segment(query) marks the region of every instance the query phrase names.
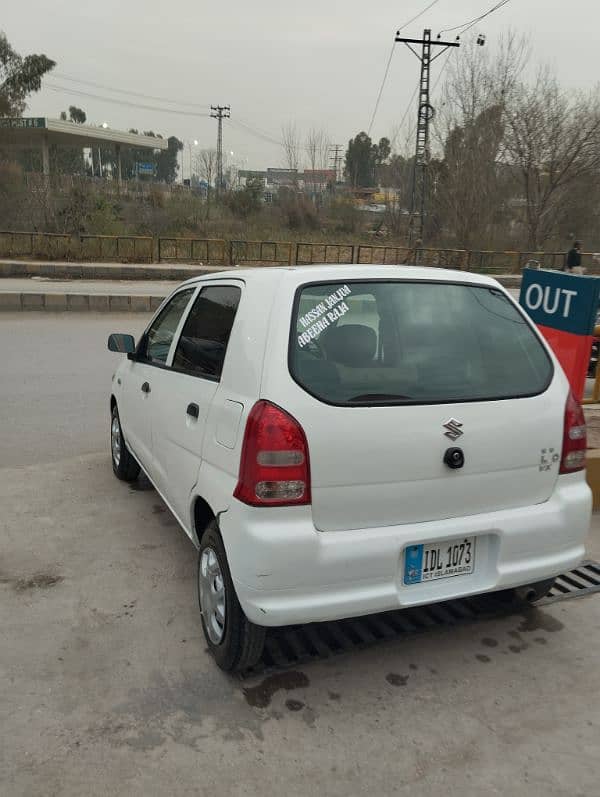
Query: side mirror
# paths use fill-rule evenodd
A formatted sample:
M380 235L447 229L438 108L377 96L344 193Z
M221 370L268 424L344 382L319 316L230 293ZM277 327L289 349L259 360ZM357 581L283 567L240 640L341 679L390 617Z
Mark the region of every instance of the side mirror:
M113 333L109 335L108 342L108 350L115 352L129 354L133 353L135 350L135 341L133 336L128 334Z

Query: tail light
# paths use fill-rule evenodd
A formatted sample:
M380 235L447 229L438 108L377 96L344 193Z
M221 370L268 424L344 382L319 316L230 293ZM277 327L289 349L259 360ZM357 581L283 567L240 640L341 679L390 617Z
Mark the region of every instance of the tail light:
M561 474L576 472L585 469L585 457L587 445L586 424L584 414L581 406L570 390L565 409L563 443L560 471Z
M295 419L283 410L267 401L261 400L254 405L248 418L243 442L238 483L233 495L244 503L254 506L282 506L311 504L309 455L307 442L303 429Z

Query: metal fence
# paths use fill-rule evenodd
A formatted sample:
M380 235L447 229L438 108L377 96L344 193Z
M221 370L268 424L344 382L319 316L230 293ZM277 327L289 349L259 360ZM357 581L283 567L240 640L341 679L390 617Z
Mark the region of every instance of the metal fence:
M366 245L362 244L358 246L357 263L361 264L376 265L394 265L406 263L409 255L415 251L407 247L376 245Z
M58 259L68 259L71 249L71 236L67 235L31 232L22 232L0 231L0 257L27 257L44 259L51 257Z
M354 263L356 246L352 244L334 244L306 243L298 242L295 248L295 262L299 265L326 264Z
M23 231L0 231L0 257L30 258L43 260L136 262L197 263L219 265L300 265L354 263L369 265L394 265L407 264L459 269L492 274L518 274L529 263L539 264L540 268L562 269L567 255L563 252L532 252L522 251L462 250L443 248L417 248L397 245L233 240L170 236L98 235L85 234L77 235ZM600 255L582 252L582 264L586 272L592 274L600 274Z
M292 264L293 248L292 242L260 241L231 240L229 244L229 261L231 265L288 265Z
M128 262L153 262L153 238L149 236L123 236L89 235L72 236L68 234L0 231L0 257L26 257L46 260L50 259Z
M221 239L182 238L176 237L158 237L158 262L172 262L195 263L223 265L227 265L227 242Z
M79 237L79 243L80 257L84 260L96 261L135 262L151 263L154 259L153 240L152 236L117 236L84 234Z

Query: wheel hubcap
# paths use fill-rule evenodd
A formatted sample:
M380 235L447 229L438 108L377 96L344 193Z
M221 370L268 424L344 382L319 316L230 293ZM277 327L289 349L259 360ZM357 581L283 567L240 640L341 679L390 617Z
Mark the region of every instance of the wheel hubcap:
M121 456L121 435L119 421L117 417L113 417L111 425L111 447L113 460L116 466L119 467Z
M199 590L201 611L209 638L213 644L219 644L223 637L225 629L226 604L225 597L225 584L217 556L213 548L207 547L202 552L199 569Z

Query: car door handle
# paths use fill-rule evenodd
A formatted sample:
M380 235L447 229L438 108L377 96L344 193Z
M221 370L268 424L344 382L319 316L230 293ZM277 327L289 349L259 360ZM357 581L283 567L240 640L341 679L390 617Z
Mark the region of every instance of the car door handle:
M148 382L144 382L141 387L141 391L147 394L151 392L151 388Z
M190 403L187 407L187 415L188 415L193 418L197 419L199 416L199 406L195 403Z

